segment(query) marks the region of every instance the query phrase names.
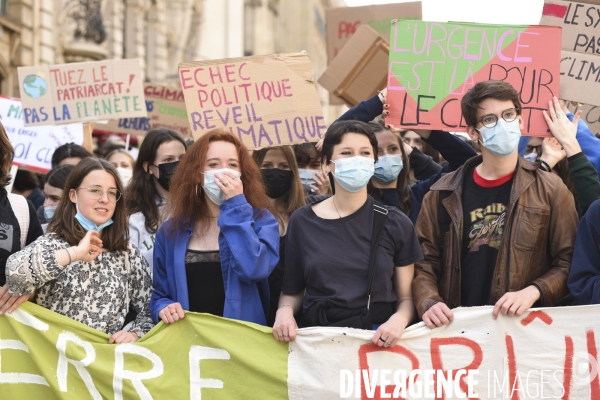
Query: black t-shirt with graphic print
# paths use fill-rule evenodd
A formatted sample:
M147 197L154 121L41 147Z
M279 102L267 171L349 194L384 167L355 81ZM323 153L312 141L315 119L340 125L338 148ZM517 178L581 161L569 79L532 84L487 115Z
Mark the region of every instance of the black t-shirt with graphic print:
M17 219L12 209L7 196L7 191L2 187L0 187L0 287L6 283L5 270L7 260L10 255L21 250L20 241L20 227ZM32 203L28 200L30 222L27 235L26 244L30 244L43 234L43 232Z
M507 206L513 181L512 175L505 183L502 178L497 181L486 181L478 177L474 177L475 169L466 170L463 193L463 225L461 279L461 306L478 306L489 305L492 281L496 262L504 231Z

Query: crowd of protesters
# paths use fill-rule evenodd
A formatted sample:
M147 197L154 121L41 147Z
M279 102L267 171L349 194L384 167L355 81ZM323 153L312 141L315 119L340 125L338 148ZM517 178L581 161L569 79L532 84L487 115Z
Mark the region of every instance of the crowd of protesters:
M123 149L111 149L100 159L74 143L58 147L42 186L30 171L19 172L12 194L5 191L14 152L3 128L0 134L0 314L11 312L28 300L109 334L111 343L135 342L160 321L170 325L185 317L185 311L200 312L272 326L276 341L294 341L297 327L340 326L374 330L373 343L385 347L394 346L408 326L422 320L431 329L452 323L454 308L492 305L491 317L518 316L530 308L600 303L600 194L600 141L582 120L555 97L543 114L553 138L522 137L522 109L517 91L505 81L478 82L460 101L468 137L437 131L400 129L384 121L389 109L385 91L360 103L331 124L321 142L267 148L249 152L236 136L218 129L206 133L191 145L170 129L152 129L144 138L136 158Z

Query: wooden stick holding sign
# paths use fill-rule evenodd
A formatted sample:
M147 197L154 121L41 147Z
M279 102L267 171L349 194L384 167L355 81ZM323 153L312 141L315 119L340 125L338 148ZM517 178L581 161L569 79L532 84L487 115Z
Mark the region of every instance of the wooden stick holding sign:
M84 133L82 146L92 154L93 154L93 144L92 135L94 128L94 123L87 123L83 125L83 133Z

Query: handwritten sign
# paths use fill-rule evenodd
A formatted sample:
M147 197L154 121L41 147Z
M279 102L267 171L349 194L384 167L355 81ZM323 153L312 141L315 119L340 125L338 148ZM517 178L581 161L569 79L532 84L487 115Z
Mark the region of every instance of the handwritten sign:
M574 107L572 104L569 106L569 110L574 113L579 109L582 109L581 120L585 121L592 133L596 134L600 132L600 106L588 105L584 105L579 108Z
M407 19L418 20L422 19L422 4L419 0L415 2L409 2L393 4L385 4L356 7L348 7L328 8L326 11L327 49L328 63L329 65L362 24L367 24L385 38L386 42L389 36L390 28L393 19ZM340 105L346 103L341 99L330 92L330 104L335 105ZM383 88L373 88L380 91Z
M104 61L63 64L59 65L22 67L18 67L19 84L22 96L25 126L61 124L131 117L143 117L147 116L144 100L144 91L139 60L108 60Z
M561 75L560 94L563 99L589 104L600 105L600 4L596 5L554 0L545 0L540 24L560 26L562 30Z
M501 80L510 83L519 93L525 128L524 135L535 136L551 136L541 110L547 109L548 101L559 92L560 48L560 29L555 27L535 26L508 26L462 23L445 23L414 21L399 21L392 25L388 78L388 98L391 108L387 121L397 126L427 129L440 129L454 131L466 131L466 125L462 117L460 102L463 95L478 82L490 80Z
M95 129L114 133L131 134L140 136L144 136L150 129L157 128L166 128L171 129L179 133L182 137L186 138L191 136L187 112L185 104L183 92L181 89L150 83L144 83L145 105L149 116L140 118L124 118L117 120L111 120L106 124L97 124Z
M361 24L367 24L387 39L393 19L405 19L418 20L422 18L422 4L419 0L415 2L410 2L391 4L372 5L359 7L349 7L329 8L326 10L327 32L327 44L328 64L334 59L342 48L354 34Z
M15 151L13 164L44 172L51 170L51 159L55 149L63 144L71 142L81 145L83 141L83 125L79 123L51 126L25 127L23 121L23 110L21 102L17 99L12 99L0 97L0 117L2 124Z
M225 59L179 64L179 72L189 118L189 122L193 136L197 138L211 129L224 128L237 136L250 150L271 146L318 141L324 134L326 130L320 102L314 83L314 74L310 58L303 53Z

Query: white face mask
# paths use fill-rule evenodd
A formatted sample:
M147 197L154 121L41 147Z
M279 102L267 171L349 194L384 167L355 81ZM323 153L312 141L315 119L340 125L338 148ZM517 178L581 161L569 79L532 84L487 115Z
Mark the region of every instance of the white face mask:
M222 174L225 172L230 172L234 174L239 178L241 177L241 172L237 171L227 168L218 169L210 170L204 172L204 183L203 187L206 193L210 200L214 202L215 204L220 205L225 201L225 195L215 182L215 174Z
M535 153L531 153L529 154L524 156L524 158L528 161L533 163L536 162L537 158L537 154Z
M355 192L359 191L365 187L373 175L375 170L375 162L373 158L358 156L353 156L355 157L343 158L331 161L335 164L335 171L333 175L337 182L346 190L350 192Z
M123 185L123 187L126 187L130 181L132 176L133 171L131 169L127 169L119 167L116 168L116 169L119 175Z
M493 154L499 157L506 157L513 153L517 149L521 135L520 127L519 126L520 120L518 118L511 122L506 122L502 117L493 128L482 127L478 129L483 139L483 146Z

